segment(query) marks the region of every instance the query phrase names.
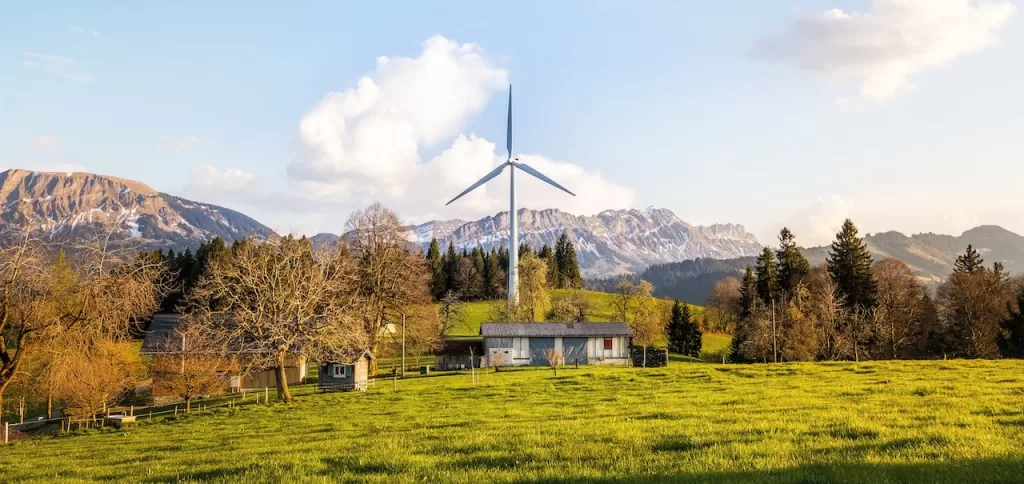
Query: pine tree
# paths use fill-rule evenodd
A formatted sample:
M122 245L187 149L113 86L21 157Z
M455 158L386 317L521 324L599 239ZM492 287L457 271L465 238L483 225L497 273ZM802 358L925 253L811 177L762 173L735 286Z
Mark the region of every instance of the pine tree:
M579 270L577 257L574 246L568 236L564 231L556 243L555 257L558 263L559 285L560 288L582 288L582 278Z
M876 283L872 271L872 259L865 242L858 235L858 230L850 219L846 219L840 232L832 244L826 262L828 273L843 296L847 308L853 311L863 311L873 308L876 302Z
M475 272L474 270L472 285L475 291L474 297L478 299L484 299L487 291L485 283L484 275L486 271L486 267L482 248L477 247L473 249L472 254Z
M533 253L530 247L526 242L522 242L519 246L518 255L519 260L521 261L524 256L529 253Z
M780 249L776 251L778 262L778 278L780 291L783 298L789 300L797 286L810 271L810 265L795 243L795 235L787 228L783 228L779 234Z
M682 316L683 324L682 328L683 338L683 345L681 353L686 356L697 358L700 356L702 345L702 333L695 319L691 317L691 313L689 305L685 301L682 305Z
M778 267L771 249L765 247L761 255L757 258L755 267L757 279L756 286L757 290L757 294L762 303L769 306L774 301L778 301L779 293L779 280Z
M498 251L493 248L486 259L486 265L484 278L485 282L485 296L489 299L495 299L499 297L501 284L505 281L501 280L504 273L500 268Z
M432 238L426 256L431 275L430 287L435 300L440 301L444 296L447 288L445 274L445 268L436 238Z
M999 338L998 345L1002 356L1010 358L1024 358L1024 288L1022 288L1017 297L1017 307L1011 309L1007 318L1002 321L1000 325L1002 331Z
M547 275L547 282L549 287L558 288L562 288L561 282L559 276L559 268L554 253L549 245L544 244L540 252L539 257L546 263L548 268Z
M670 351L681 354L685 347L685 343L683 307L677 298L672 307L669 320L665 330L668 340L668 344Z
M757 301L757 280L755 275L751 266L747 264L742 281L740 291L740 302L741 306L740 315L740 320L746 320L751 316Z
M984 261L976 250L969 244L964 254L957 257L954 266L954 271L972 274L983 268Z
M443 262L445 275L445 292L451 291L457 294L459 289L457 286L457 274L459 262L460 259L454 248L453 242L450 242Z

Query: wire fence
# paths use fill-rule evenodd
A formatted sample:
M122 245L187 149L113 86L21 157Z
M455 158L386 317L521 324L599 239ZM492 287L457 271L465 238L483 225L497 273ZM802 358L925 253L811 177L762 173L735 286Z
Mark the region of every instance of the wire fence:
M177 416L219 408L233 408L245 405L254 405L278 401L276 391L272 392L266 387L262 389L248 389L218 397L193 400L190 404L184 401L154 405L120 407L88 417L75 419L68 416L49 418L37 418L14 423L3 423L0 427L0 443L29 439L32 435L27 432L50 425L60 423L62 431L71 430L74 424L80 428L103 427L110 424L115 426L170 415ZM298 385L299 388L308 387L315 390L315 384L310 385Z

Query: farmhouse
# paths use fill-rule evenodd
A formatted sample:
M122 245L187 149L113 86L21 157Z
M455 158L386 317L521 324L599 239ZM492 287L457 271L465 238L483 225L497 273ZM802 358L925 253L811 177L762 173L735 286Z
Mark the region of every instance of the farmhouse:
M318 389L324 391L350 391L354 390L365 391L370 381L368 377L370 363L376 358L368 352L360 350L334 352L319 363L318 382Z
M552 349L561 350L566 364L603 364L628 365L628 354L631 331L625 323L482 323L480 330L489 367L499 363L506 366L547 365L545 350Z
M142 345L141 354L151 356L155 367L159 364L158 359L170 359L176 361L182 358L181 352L173 349L175 345L167 343L169 339L178 337L175 332L181 319L178 315L168 314L158 314L151 319ZM245 355L240 353L233 358L225 358L223 366L219 371L224 378L225 388L235 392L244 389L261 389L277 385L274 370L270 369L242 375L240 371ZM285 372L289 385L301 383L307 376L306 357L299 355L295 355L287 359ZM154 374L153 391L153 398L158 401L175 396L166 393L166 387Z

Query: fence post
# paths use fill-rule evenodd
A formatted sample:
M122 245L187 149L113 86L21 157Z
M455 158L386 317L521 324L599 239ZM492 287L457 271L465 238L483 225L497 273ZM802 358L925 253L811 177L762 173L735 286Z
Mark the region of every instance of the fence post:
M3 433L4 444L6 445L9 441L9 423L5 422L4 424Z
M174 408L174 415L177 416L178 412L178 408L177 404Z
M134 405L131 405L130 408L130 416L134 416Z
M268 387L265 386L265 396L264 394L266 404L269 404L269 391Z

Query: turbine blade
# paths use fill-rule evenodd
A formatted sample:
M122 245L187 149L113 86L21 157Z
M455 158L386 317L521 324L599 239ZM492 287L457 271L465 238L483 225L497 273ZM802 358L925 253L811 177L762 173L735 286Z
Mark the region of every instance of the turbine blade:
M500 174L509 163L502 163L501 165L490 172L446 204L446 206L452 203L480 186Z
M515 167L521 169L527 173L575 197L575 194L551 179L533 168L521 163L514 161L510 163Z
M512 140L512 87L510 83L509 90L508 110L507 125L507 146L508 160L511 160L512 146L513 145Z

